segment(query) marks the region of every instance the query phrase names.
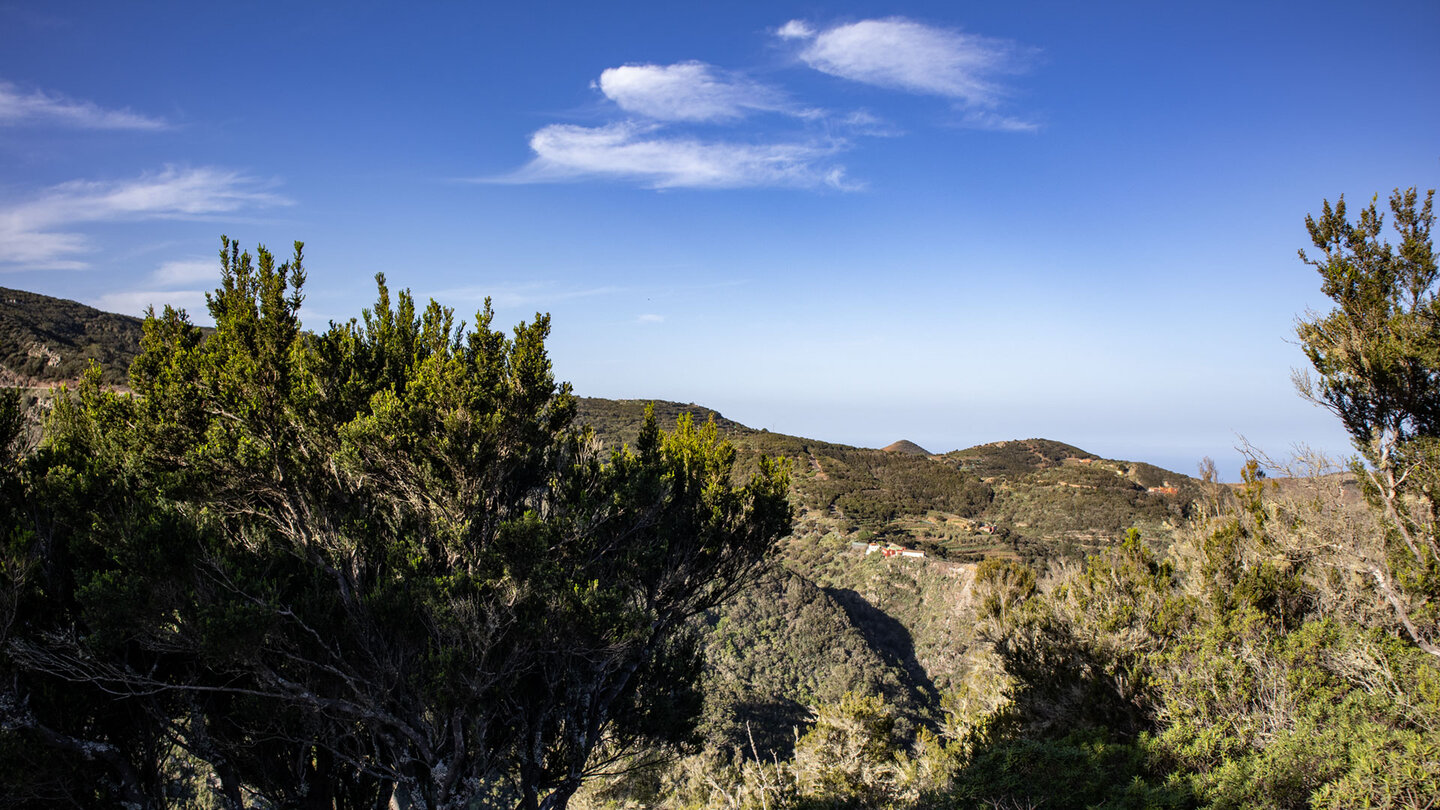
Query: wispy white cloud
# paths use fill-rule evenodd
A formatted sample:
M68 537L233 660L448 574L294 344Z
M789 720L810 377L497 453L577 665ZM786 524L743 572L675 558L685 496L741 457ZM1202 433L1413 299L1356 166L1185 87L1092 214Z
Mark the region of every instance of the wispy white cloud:
M0 212L0 270L32 269L73 270L88 267L87 262L65 257L89 251L89 246L85 236L74 233L53 233L32 231L9 226L7 212Z
M972 129L976 129L1006 132L1033 132L1039 129L1039 125L1034 122L985 110L971 110L966 113L961 120L961 126Z
M897 137L905 133L889 122L874 115L867 110L861 109L845 114L834 117L831 122L833 126L840 128L856 136L879 137Z
M167 128L166 121L126 110L105 109L89 101L76 100L38 90L28 93L23 92L12 83L0 81L0 125L45 124L86 129L125 130L155 130Z
M548 305L559 301L594 297L614 294L620 292L620 288L613 286L585 287L564 287L551 282L529 281L525 282L498 282L486 285L474 285L441 290L431 294L434 299L444 301L463 301L478 304L489 298L496 307L511 308Z
M268 190L268 185L234 171L215 168L169 168L126 181L73 181L48 188L30 200L0 206L0 264L35 269L78 269L89 265L79 257L91 249L88 237L74 230L81 225L101 222L158 219L180 219L232 212L246 208L291 204L286 199Z
M102 295L93 303L100 309L143 317L147 308L152 306L158 311L167 305L186 311L196 323L208 323L205 289L191 289L197 284L208 284L213 289L219 278L219 259L204 259L196 257L163 262L150 276L149 283L154 287L140 290L116 291Z
M804 116L814 112L793 108L782 91L698 61L690 61L669 65L627 65L603 71L598 82L600 91L625 111L663 121L709 122L738 120L753 112L779 112Z
M836 157L862 138L900 136L902 128L863 109L844 113L829 108L804 106L780 88L751 79L748 75L692 60L668 64L630 64L605 70L593 84L627 119L600 125L551 124L531 134L532 160L519 170L501 177L481 178L474 182L542 183L605 180L633 183L655 189L688 188L724 189L757 187L854 190L864 186L850 179ZM997 78L1022 69L1032 52L1014 43L892 17L824 27L793 19L771 32L791 44L801 62L821 72L857 82L950 99L960 126L1001 131L1029 131L1037 126L1001 108L1008 90ZM733 125L744 121L744 133L716 135L715 125Z
M665 318L663 315L651 313L646 313L638 315L636 321L643 324L654 324L664 322Z
M197 282L216 281L219 276L219 261L214 258L188 258L164 262L152 275L151 279L154 283L166 286L175 286Z
M124 293L106 293L92 302L92 306L108 313L122 313L128 316L143 317L148 307L156 308L157 313L168 306L186 311L193 323L211 326L209 310L204 302L204 290L131 290Z
M207 309L204 290L145 290L137 291L116 292L103 295L94 302L94 306L102 310L138 316L143 316L147 308L152 306L158 311L167 305L186 311L194 322L204 323L208 322Z
M597 127L550 125L533 134L530 145L536 156L529 165L504 180L511 182L552 182L591 178L627 179L653 188L830 187L845 190L857 187L844 177L844 168L827 162L844 146L840 143L746 143L711 141L664 135L658 126L626 122Z
M781 38L806 41L798 56L810 67L831 75L871 85L915 93L944 96L974 106L991 106L1005 95L1005 90L993 77L1019 70L1028 53L1016 43L927 25L899 17L853 22L818 31L802 21L791 21L776 31Z

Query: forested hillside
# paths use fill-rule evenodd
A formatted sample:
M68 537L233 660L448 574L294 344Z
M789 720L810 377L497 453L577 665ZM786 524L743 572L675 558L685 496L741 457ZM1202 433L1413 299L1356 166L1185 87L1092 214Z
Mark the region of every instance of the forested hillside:
M941 455L860 448L751 429L702 406L669 402L619 401L581 398L579 420L592 426L601 442L615 446L632 440L649 404L663 420L690 412L698 419L714 419L721 432L734 443L740 455L740 469L762 455L789 459L799 516L798 533L819 536L830 532L854 540L895 542L943 559L973 562L996 555L1042 560L1057 556L1075 556L1113 541L1134 526L1160 542L1185 521L1201 491L1195 479L1142 463L1107 460L1060 442L1036 439L999 442Z
M133 317L105 312L74 302L14 289L0 288L0 384L12 386L46 385L61 381L76 381L92 362L100 364L103 379L107 384L122 385L126 382L128 369L140 350L141 320Z

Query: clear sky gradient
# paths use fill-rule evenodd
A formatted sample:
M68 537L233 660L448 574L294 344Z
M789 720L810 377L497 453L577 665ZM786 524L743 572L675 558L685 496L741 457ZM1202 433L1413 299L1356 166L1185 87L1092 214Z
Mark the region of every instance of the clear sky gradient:
M1208 454L1233 479L1240 435L1275 455L1300 442L1343 456L1349 447L1331 416L1297 398L1288 377L1305 360L1292 341L1296 314L1325 306L1315 274L1297 260L1305 214L1343 193L1354 204L1402 186L1440 186L1440 2L981 3L73 3L0 3L0 283L130 313L173 302L205 322L203 292L216 284L220 233L287 254L293 239L307 242L307 326L354 316L373 299L373 274L468 314L490 295L504 324L552 312L555 371L582 395L695 401L755 427L870 447L906 437L936 452L1004 439L1040 436L1189 473Z

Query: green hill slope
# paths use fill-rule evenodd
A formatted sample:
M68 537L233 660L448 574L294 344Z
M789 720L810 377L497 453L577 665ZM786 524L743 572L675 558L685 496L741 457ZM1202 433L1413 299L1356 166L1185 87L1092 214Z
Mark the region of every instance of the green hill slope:
M141 321L134 317L104 312L76 302L8 288L0 288L0 384L25 387L49 385L61 381L77 379L93 360L101 365L104 381L113 385L124 385L130 363L139 352Z
M1200 491L1194 479L1140 462L1108 460L1067 444L1043 439L998 442L936 456L855 447L751 429L699 405L659 401L652 403L663 426L685 411L700 420L714 418L718 428L734 442L741 459L740 471L747 474L758 454L789 458L798 513L797 535L817 537L832 533L852 541L890 541L957 562L997 555L1037 558L1076 553L1117 539L1127 528L1138 527L1146 535L1163 542L1189 511ZM580 420L593 425L599 438L611 446L635 440L647 401L581 399Z
M919 715L928 701L918 694L911 675L887 656L836 597L832 591L780 566L713 615L703 636L708 670L704 679L705 711L700 733L707 747L724 755L749 754L789 756L794 743L793 729L807 724L810 706L838 701L848 692L883 695L912 715Z

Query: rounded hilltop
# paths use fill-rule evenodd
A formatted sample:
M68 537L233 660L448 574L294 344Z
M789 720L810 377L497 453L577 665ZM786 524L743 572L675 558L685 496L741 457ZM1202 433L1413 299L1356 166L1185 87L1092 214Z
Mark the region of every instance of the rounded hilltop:
M911 455L930 456L931 453L918 445L908 440L900 440L881 449L885 452L896 453Z

